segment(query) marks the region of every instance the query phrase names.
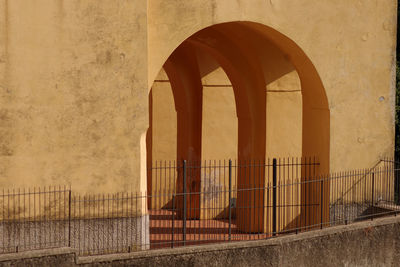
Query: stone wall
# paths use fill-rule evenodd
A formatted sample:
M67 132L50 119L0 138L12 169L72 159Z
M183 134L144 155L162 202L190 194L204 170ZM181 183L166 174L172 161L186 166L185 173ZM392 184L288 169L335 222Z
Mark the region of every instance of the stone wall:
M9 253L36 250L40 248L63 247L68 245L75 250L81 255L124 252L149 249L150 239L149 227L149 215L135 217L117 218L81 219L63 220L26 221L18 222L4 222L0 223L0 253Z
M400 259L400 217L390 217L344 226L333 227L317 231L268 240L181 248L172 250L169 249L139 252L130 254L119 254L87 257L75 258L73 249L57 249L45 251L36 251L4 255L0 256L0 266L110 266L235 266L359 266L396 266Z

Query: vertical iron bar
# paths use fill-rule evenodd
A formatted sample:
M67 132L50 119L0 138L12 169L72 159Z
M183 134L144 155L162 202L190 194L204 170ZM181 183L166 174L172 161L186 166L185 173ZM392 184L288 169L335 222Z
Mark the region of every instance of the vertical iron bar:
M20 192L20 188L18 188L18 205L17 203L18 207L18 220L15 218L18 222L19 223L21 223L21 219L20 206L20 201L21 197ZM20 239L22 238L21 233L16 234L18 235L18 240L17 251L18 253L18 249L21 245L21 241ZM51 237L51 232L50 235Z
M277 161L275 157L273 160L273 230L273 236L277 235L276 234L276 213L277 200L276 196L277 186Z
M395 184L397 185L395 191L395 204L400 204L400 182L399 171L398 169L399 167L397 162L394 163L395 173Z
M71 189L70 187L69 194L69 205L68 203L69 207L68 222L68 247L71 247Z
M115 221L116 225L116 239L115 237L116 244L116 248L115 252L118 252L119 246L119 240L120 242L119 233L119 224L118 220L119 214L119 202L120 198L119 196L119 192L117 192L116 195L113 196L114 199L115 197L116 206L115 211L116 209L116 212L112 214L114 214L113 220ZM90 205L89 206L89 217L90 215ZM90 204L90 202L88 203ZM140 227L139 229L141 229ZM161 179L160 180L161 182Z
M186 192L186 185L187 171L186 160L183 160L183 244L185 247L186 239L186 215L187 217L186 210L186 205L187 205L186 201L187 197Z
M296 158L296 164L295 162L296 170L296 182L297 186L296 191L296 204L299 203L296 208L296 234L299 232L299 220L301 220L301 216L298 216L297 214L301 213L301 195L300 197L300 201L298 201L299 197L299 186L301 189L302 184L300 183L299 182L299 158ZM293 160L292 158L292 163L294 164ZM299 211L300 209L300 212Z
M32 189L28 188L28 221L30 222L34 222L34 219L31 218L31 190ZM31 227L32 223L29 223L29 228L28 240L29 248L31 248ZM4 216L4 188L3 191L3 198L2 196L3 204L3 223L5 219ZM4 234L3 236L3 246L4 244Z
M26 203L26 198L25 187L23 190L23 218L22 218L24 227L25 229L27 224L26 221L26 208L25 201ZM23 240L24 244L23 246L25 250L26 248L26 228L24 232L23 230Z
M38 245L40 249L41 247L42 239L43 235L42 232L42 228L43 218L41 214L41 190L39 185L38 192L38 210L39 226Z
M172 223L171 238L172 240L171 244L171 248L175 247L174 246L174 230L175 214L175 194L173 194L172 199Z
M78 199L78 217L79 215L78 224L79 222L78 227L78 250L80 254L81 252L81 238L82 240L83 241L84 241L84 237L81 237L81 223L82 219L81 212L81 197L79 194Z
M231 241L231 233L232 215L232 195L231 197L232 189L232 161L233 160L229 159L229 241Z
M2 192L2 197L1 195L2 201L2 224L4 230L6 226L5 208L5 192L3 187ZM4 253L6 248L5 241L5 234L2 234L3 244L3 253ZM29 245L30 243L30 233L29 235ZM30 209L29 210L29 219L30 217ZM29 195L29 201L30 199L30 194ZM29 191L30 192L30 189L28 189ZM28 203L30 204L30 202ZM28 206L30 207L30 205Z
M374 185L375 181L374 172L372 172L372 186L371 188L372 192L371 207L372 214L371 216L371 220L373 220L374 212Z
M308 211L307 213L308 205L308 195L307 190L309 185L308 183L309 177L306 175L310 173L310 169L308 165L307 164L307 157L304 157L304 168L305 170L304 179L302 182L304 181L304 187L305 191L304 198L305 199L304 212L305 216L304 217L304 226L305 227L301 226L304 230L307 230L307 219Z
M321 178L321 183L320 200L320 228L323 229L323 179L321 176L320 180Z

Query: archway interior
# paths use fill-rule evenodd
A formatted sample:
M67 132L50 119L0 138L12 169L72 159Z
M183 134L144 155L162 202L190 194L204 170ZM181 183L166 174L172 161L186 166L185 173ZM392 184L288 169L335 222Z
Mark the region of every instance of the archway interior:
M148 163L166 157L171 159L171 155L179 161L185 159L192 162L199 162L206 157L230 157L237 153L237 160L260 159L277 156L317 156L320 160L320 170L326 173L329 169L329 113L325 92L319 77L312 63L294 42L270 28L259 24L246 22L232 22L212 26L196 33L183 42L169 57L153 86L150 96L150 126L148 136ZM260 179L249 179L249 176L258 176L258 173L244 174L239 173L237 183L238 228L248 232L269 231L271 213L263 208L247 208L240 211L240 207L263 207L270 200L264 191L241 191L241 189L268 187L271 182ZM186 192L200 192L206 183L200 169L191 174L192 179L184 186L180 173L176 174L176 190L181 193L186 185ZM190 197L186 206L200 208L188 210L188 218L210 217L201 213L200 205L203 201L200 194ZM212 127L219 118L224 126L217 131ZM159 117L154 121L155 102L156 100ZM229 99L230 91L234 100L224 105L222 101ZM226 111L234 106L236 118ZM240 218L255 218L251 222L244 220L240 224ZM156 138L166 139L157 141L159 145L153 146ZM215 145L225 141L226 147ZM152 181L148 181L148 185L153 186ZM302 196L301 201L310 196ZM175 111L170 108L173 102ZM230 135L234 127L235 134ZM161 151L170 151L168 155ZM308 195L313 194L310 188ZM158 186L166 188L166 184ZM225 87L230 90L220 90Z

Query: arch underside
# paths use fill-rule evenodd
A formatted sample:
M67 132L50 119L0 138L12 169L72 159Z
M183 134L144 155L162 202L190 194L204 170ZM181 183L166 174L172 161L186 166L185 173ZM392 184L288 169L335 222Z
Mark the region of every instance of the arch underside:
M218 68L222 68L230 82L234 93L237 121L237 160L261 159L276 156L276 151L282 151L282 144L292 136L278 136L276 127L284 119L288 124L299 123L300 138L298 150L302 157L317 156L320 163L319 172L329 173L329 129L330 125L328 103L323 85L315 68L303 51L292 41L278 32L264 25L248 22L231 22L211 26L196 33L183 42L171 55L163 66L172 90L177 119L177 141L176 156L177 160L202 161L202 129L203 87L202 78ZM237 213L237 217L264 218L259 220L237 226L244 231L253 232L267 231L269 226L267 211L263 209L249 208ZM237 206L259 207L264 205L267 200L264 191L249 191L238 192ZM299 107L292 109L292 116L279 112L279 106L274 106L271 101L282 91L278 98L285 98L285 93L296 99ZM238 173L238 190L252 188L266 188L268 181L248 179L249 175L242 175ZM199 169L194 182L184 185L178 174L177 191L181 193L186 185L188 192L201 192L201 174ZM201 218L200 209L194 209L188 213L188 218ZM188 206L200 205L200 196L192 198ZM204 62L205 54L217 64L208 64ZM302 202L312 194L311 188L308 195L302 196ZM330 190L328 186L323 190Z

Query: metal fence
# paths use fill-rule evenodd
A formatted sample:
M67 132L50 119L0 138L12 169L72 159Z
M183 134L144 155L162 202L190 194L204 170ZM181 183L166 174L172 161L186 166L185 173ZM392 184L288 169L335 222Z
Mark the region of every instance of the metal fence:
M150 182L149 192L125 192L113 194L94 194L82 196L65 187L56 187L10 190L3 191L0 195L0 235L0 253L11 253L28 250L58 247L71 247L77 249L79 255L89 255L128 252L161 248L172 248L187 245L247 240L256 240L354 222L392 214L396 215L400 211L399 200L399 168L392 160L383 160L373 168L324 175L320 173L318 160L314 158L301 159L291 158L289 159L273 159L269 161L251 161L159 162L149 169L148 178Z
M145 211L146 196L138 193L126 193L88 195L82 196L72 193L71 188L59 187L35 188L31 190L11 190L3 191L0 195L0 204L2 208L0 226L0 233L2 237L0 241L0 253L10 253L38 249L60 247L71 247L76 249L80 255L103 254L119 252L130 252L149 248L149 217Z

